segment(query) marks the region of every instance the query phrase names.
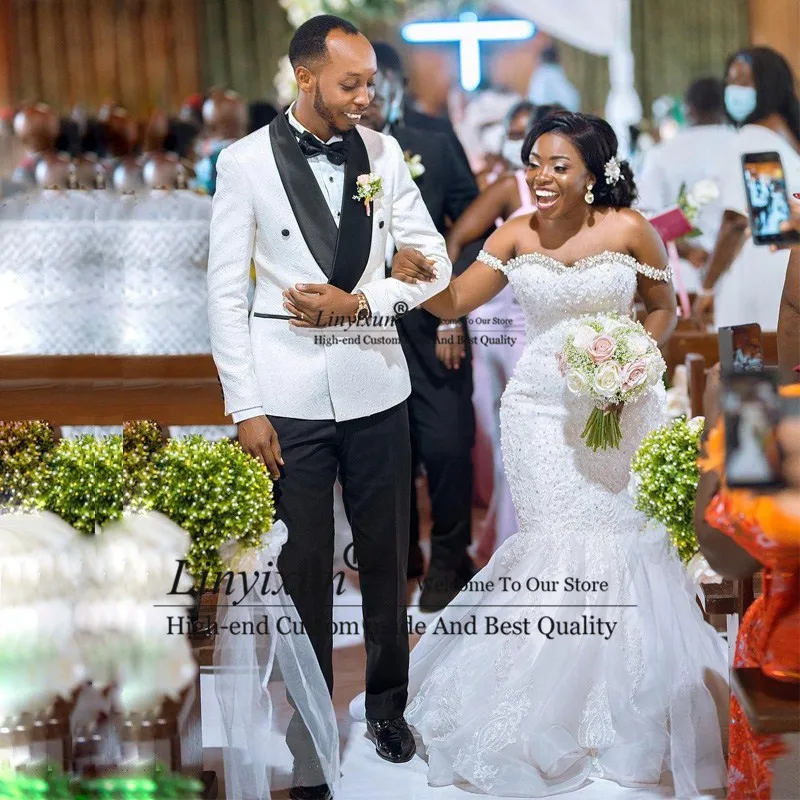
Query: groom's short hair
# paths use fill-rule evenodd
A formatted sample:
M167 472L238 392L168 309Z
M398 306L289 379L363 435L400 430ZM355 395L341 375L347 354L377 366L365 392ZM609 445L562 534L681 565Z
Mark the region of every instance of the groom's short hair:
M313 17L297 28L290 42L288 55L293 68L302 65L308 67L327 57L327 51L326 40L329 33L335 30L341 30L348 34L355 35L361 33L355 26L346 20L334 15L321 14Z

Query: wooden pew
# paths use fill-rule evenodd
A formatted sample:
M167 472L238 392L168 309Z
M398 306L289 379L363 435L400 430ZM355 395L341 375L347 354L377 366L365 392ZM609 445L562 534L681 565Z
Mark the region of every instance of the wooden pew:
M678 329L662 349L663 355L667 365L667 374L672 375L676 365L685 363L687 355L696 354L703 357L706 365L710 367L717 363L719 359L718 348L718 338L716 333L705 333L692 330L682 330ZM773 332L764 332L762 336L765 364L777 364L777 334Z
M752 577L741 581L725 580L720 584L703 584L704 610L707 617L713 615L724 615L728 621L727 629L732 655L735 637L739 622L754 598L754 581ZM706 378L706 358L702 353L690 352L685 357L684 362L687 370L691 412L692 416L703 415L703 400ZM704 347L708 347L708 342L704 340ZM765 358L769 359L765 352Z
M767 676L758 668L737 668L732 671L731 687L751 728L755 733L776 736L785 751L769 764L772 775L771 797L776 798L798 797L798 776L800 772L800 683L778 681Z
M46 419L56 426L115 425L131 419L154 419L165 425L223 425L231 423L224 413L222 393L214 363L210 355L158 356L109 356L78 355L74 356L0 356L0 420Z

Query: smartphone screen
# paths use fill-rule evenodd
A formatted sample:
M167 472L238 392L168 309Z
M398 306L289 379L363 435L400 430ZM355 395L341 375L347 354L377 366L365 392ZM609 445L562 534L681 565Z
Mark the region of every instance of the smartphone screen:
M720 368L724 375L758 372L764 370L764 359L760 326L757 322L744 325L721 327L718 332Z
M781 232L780 225L791 217L783 166L778 152L762 152L742 155L743 172L750 219L751 236L754 242L759 245L791 243L800 241L800 235L795 232Z
M773 491L784 487L782 472L782 455L777 439L777 426L781 416L781 401L774 376L763 374L731 375L723 378L722 405L725 429L725 469L727 485L732 488L744 488L755 491Z

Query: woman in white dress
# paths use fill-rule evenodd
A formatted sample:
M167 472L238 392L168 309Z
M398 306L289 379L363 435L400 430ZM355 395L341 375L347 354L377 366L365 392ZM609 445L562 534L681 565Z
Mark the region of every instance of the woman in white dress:
M722 153L708 155L716 160L721 202L725 211L701 289L695 302L694 317L700 327L705 326L713 302L715 327L736 325L754 322L760 324L762 331L776 331L779 305L789 257L787 250L772 252L768 247L758 245L746 234L749 225L745 183L740 156L746 153L779 152L783 164L785 181L789 192L800 192L800 111L791 68L783 56L766 47L753 47L738 52L729 59L726 75L725 104L729 116L739 127L736 137Z
M412 653L407 718L426 746L430 785L467 784L480 792L511 797L543 796L577 789L594 775L629 785L656 785L672 772L677 796L694 796L698 790L723 786L726 778L717 708L727 702L725 649L699 612L693 591L663 528L649 523L634 509L627 489L631 458L646 433L667 421L664 388L660 384L620 412L623 440L620 448L593 453L579 438L592 406L586 398L569 394L555 357L569 328L580 315L609 312L627 314L637 290L649 311L645 325L653 339L663 344L675 326L676 310L665 249L657 233L641 215L628 209L636 193L628 164L614 160L618 142L608 123L596 117L561 111L534 125L522 150L538 211L510 221L489 237L477 262L424 307L446 319L465 315L511 284L526 316L526 347L502 399L502 454L521 528L428 629ZM415 251L402 251L392 274L409 281L426 279L426 260ZM710 686L723 690L716 699Z

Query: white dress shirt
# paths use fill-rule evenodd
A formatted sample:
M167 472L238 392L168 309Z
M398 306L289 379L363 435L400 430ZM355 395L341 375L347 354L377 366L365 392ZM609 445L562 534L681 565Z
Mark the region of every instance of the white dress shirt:
M345 169L346 164L337 165L333 163L323 154L318 154L307 159L309 165L325 198L332 215L337 226L339 225L343 196ZM293 113L294 103L288 109L288 120L291 126L302 133L308 131L296 118ZM329 144L342 140L342 136L332 136L323 144ZM315 136L318 141L323 141Z

